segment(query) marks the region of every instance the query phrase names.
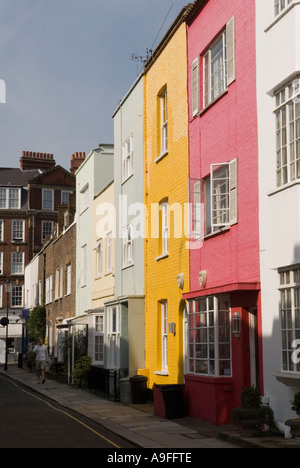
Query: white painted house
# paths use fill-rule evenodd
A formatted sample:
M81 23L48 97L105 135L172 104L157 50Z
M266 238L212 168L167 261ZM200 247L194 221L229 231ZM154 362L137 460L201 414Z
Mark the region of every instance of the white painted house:
M295 359L299 355L297 341L300 337L300 89L299 85L300 73L300 1L292 0L256 0L257 44L257 92L258 114L260 199L260 230L263 350L264 362L264 393L275 413L275 418L283 422L296 415L291 409L290 401L296 392L300 391L300 366Z

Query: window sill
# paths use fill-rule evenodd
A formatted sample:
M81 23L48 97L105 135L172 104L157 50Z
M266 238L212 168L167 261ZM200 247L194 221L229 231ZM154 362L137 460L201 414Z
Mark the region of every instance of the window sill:
M278 381L286 385L287 386L294 386L300 383L300 373L295 373L287 371L280 371L278 372L273 372L272 375L275 376Z
M230 226L226 226L226 227L219 229L221 230L215 231L205 235L204 238L204 240L206 240L214 237L218 235L223 234L229 231L230 231Z
M298 179L283 185L279 187L278 187L272 191L266 194L269 196L269 197L288 189L295 186L300 185L300 180Z
M157 262L164 259L169 257L169 253L166 253L162 255L155 258L155 259Z
M133 178L134 173L133 175L133 173L126 178L122 179L122 181L121 185L123 185L132 178Z
M157 156L159 157L155 159L154 162L157 163L161 161L163 159L168 155L168 151L165 152L159 156Z
M222 92L219 96L212 101L204 108L197 114L201 116L203 115L213 106L227 94L228 94L228 88Z
M154 371L155 376L156 375L165 376L169 376L169 375L168 371Z
M129 265L127 265L122 267L122 270L125 270L134 266L134 263L133 263Z

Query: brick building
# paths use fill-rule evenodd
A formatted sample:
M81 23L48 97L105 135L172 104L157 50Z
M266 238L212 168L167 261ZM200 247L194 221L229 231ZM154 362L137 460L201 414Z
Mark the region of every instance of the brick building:
M45 240L55 229L60 205L67 205L70 194L74 192L75 184L74 172L85 157L85 153L76 153L72 156L70 172L56 164L52 154L26 152L24 151L20 159L20 168L0 168L0 318L6 315L8 305L10 323L9 327L10 347L20 351L21 331L21 325L12 330L13 326L19 319L25 301L24 284L24 273L25 267L42 247ZM4 284L8 279L12 285L12 291L8 297L5 293ZM4 340L5 330L0 327L0 341Z
M40 292L38 302L45 304L46 311L47 335L50 356L56 357L59 361L63 361L62 348L65 336L65 332L68 328L65 320L75 315L76 283L76 235L75 212L75 196L71 196L68 207L60 207L58 215L58 221L57 232L45 245L39 254L38 277L39 288Z

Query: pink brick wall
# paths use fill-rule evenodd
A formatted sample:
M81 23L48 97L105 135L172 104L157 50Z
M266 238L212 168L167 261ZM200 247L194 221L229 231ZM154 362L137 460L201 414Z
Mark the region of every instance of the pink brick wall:
M200 290L198 276L200 270L208 270L207 288L215 287L236 282L250 282L259 281L259 242L258 219L258 157L256 93L255 36L255 2L246 0L210 0L188 29L188 51L189 95L191 100L191 76L192 64L196 57L200 57L200 71L202 67L201 55L219 34L234 14L235 18L236 66L236 80L228 87L228 92L203 113L193 119L192 114L192 103L190 102L189 128L190 148L190 177L204 178L210 174L210 164L226 162L238 157L238 223L230 228L230 232L226 232L205 240L203 249L190 251L191 269L191 291ZM200 72L200 101L203 93L202 72Z

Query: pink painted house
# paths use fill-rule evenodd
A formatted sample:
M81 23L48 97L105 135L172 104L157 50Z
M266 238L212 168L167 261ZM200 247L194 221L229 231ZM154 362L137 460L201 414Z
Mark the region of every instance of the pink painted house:
M190 229L193 236L190 247L190 292L184 296L188 304L186 320L185 398L188 415L203 419L217 425L230 423L232 409L239 405L242 386L258 385L262 388L262 352L260 286L258 198L258 151L256 85L255 24L255 1L243 0L199 0L194 3L188 24L189 124L190 158L189 200L193 208Z

